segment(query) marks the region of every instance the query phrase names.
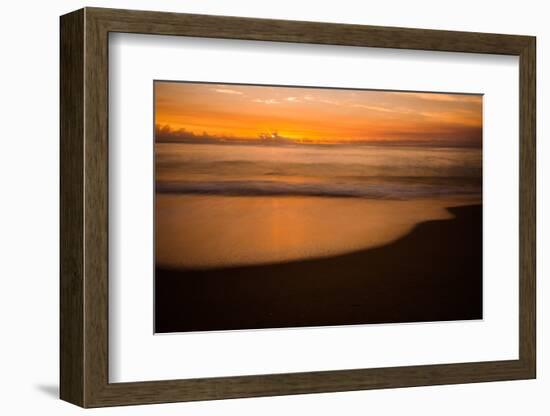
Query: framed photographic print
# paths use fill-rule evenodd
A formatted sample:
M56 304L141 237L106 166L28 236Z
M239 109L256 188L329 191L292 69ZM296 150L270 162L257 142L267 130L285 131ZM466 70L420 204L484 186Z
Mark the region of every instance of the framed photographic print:
M536 377L535 292L535 37L88 8L61 17L61 398L83 407L91 407L523 379Z

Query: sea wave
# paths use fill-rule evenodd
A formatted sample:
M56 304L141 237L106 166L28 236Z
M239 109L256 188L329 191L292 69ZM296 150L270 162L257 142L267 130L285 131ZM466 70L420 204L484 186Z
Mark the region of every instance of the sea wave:
M347 197L381 199L403 199L420 198L455 195L477 195L480 191L478 186L466 184L458 184L398 183L328 183L324 182L316 183L294 183L279 181L258 180L254 181L204 181L182 182L156 182L156 193L240 196L305 196L328 197Z

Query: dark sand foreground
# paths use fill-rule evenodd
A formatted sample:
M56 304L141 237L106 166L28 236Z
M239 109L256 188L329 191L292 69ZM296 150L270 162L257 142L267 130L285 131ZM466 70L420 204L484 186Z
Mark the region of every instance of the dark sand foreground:
M275 264L203 270L170 270L157 268L155 278L155 333L175 332L362 324L482 319L482 206L448 208L457 218L420 223L406 236L390 244L380 247L332 257Z

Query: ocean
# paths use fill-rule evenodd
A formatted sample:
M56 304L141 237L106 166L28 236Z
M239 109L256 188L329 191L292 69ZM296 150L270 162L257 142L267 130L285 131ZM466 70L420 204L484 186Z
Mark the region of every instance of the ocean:
M325 257L383 245L405 235L417 224L424 221L453 218L446 207L481 203L482 169L481 149L384 145L291 145L277 146L238 144L191 144L157 143L155 148L156 186L156 266L187 269L225 267L250 264L271 264L307 258Z
M266 196L289 195L337 197L354 197L378 199L408 199L455 195L478 195L481 191L481 150L470 148L417 147L373 145L354 146L348 145L318 146L314 145L276 146L221 144L185 144L157 143L156 148L156 193L225 195L242 196L262 195Z

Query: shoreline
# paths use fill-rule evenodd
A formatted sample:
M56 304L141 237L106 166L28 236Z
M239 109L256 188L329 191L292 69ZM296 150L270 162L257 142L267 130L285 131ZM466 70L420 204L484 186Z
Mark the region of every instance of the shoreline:
M482 205L446 208L452 218L429 220L416 224L410 232L385 245L332 256L267 264L259 264L208 269L155 268L155 333L295 327L482 319Z

